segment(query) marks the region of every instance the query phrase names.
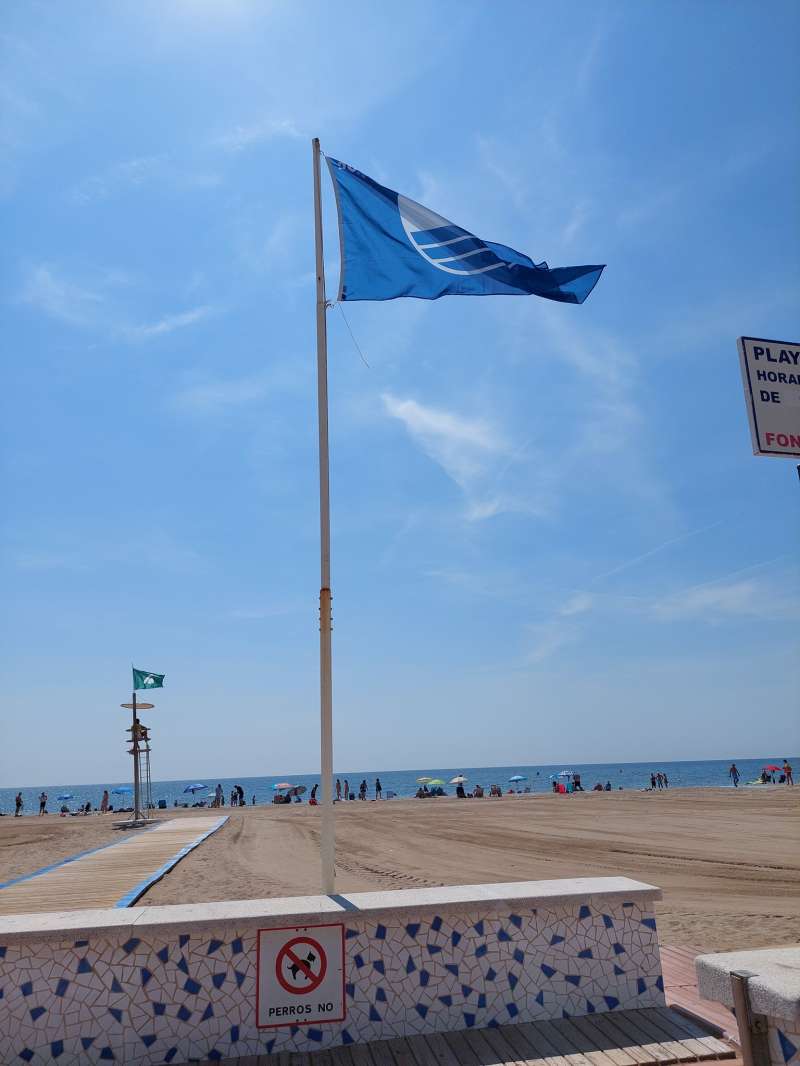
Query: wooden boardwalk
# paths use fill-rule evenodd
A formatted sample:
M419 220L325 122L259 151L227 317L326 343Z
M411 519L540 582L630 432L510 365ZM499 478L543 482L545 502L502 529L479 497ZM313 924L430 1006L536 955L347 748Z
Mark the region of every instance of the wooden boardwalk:
M69 911L85 909L130 906L158 879L228 819L203 816L170 819L159 823L152 829L139 830L120 840L0 887L0 915Z
M676 947L661 945L660 949L666 1001L668 1005L695 1018L706 1022L716 1029L718 1034L729 1040L738 1041L738 1030L735 1017L731 1011L721 1004L701 999L699 995L694 961L698 954L703 954L698 949L690 947Z
M603 1013L550 1021L434 1034L342 1047L311 1053L285 1053L224 1060L219 1066L237 1063L241 1066L650 1066L716 1060L735 1060L738 1054L729 1044L711 1035L706 1028L667 1007Z

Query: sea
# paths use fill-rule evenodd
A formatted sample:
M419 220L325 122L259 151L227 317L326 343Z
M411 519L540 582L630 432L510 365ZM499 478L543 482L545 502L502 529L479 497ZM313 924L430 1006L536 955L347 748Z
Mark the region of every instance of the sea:
M456 794L451 778L464 774L467 792L476 784L482 784L487 791L492 784L499 784L503 791L529 788L534 794L550 791L554 777L565 771L580 773L584 789L589 790L596 784L610 782L613 790L642 790L650 787L650 774L660 771L667 774L670 789L705 787L732 787L728 773L731 762L735 761L741 775L740 787L758 781L764 765L782 765L784 755L759 758L661 762L518 765L486 767L450 766L426 766L411 770L378 769L336 772L344 788L345 779L356 796L360 782L366 779L369 799L374 799L376 777L382 782L384 799L411 798L418 788L418 779L424 777L443 780L446 794ZM227 805L234 785L241 784L248 804L270 804L276 792L275 785L286 783L307 788L301 802L307 801L312 786L319 781L319 774L288 774L276 776L152 780L153 803L163 800L167 807L208 803L217 783L222 785ZM44 790L48 795L48 811L57 811L63 806L75 812L88 801L95 807L99 806L104 788L131 788L131 781L101 781L93 784L64 783L0 788L0 813L7 815L14 812L16 792L23 791L24 815L38 815L38 794ZM131 806L131 793L127 792L109 797L117 810ZM789 755L788 759L800 781L800 758ZM187 791L188 786L202 786L194 791ZM524 780L511 782L517 775Z

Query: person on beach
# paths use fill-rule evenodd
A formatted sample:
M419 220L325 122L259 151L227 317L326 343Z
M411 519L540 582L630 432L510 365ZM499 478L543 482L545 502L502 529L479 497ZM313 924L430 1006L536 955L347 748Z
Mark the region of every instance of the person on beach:
M39 816L46 814L46 806L48 797L46 792L42 791L39 797Z
M655 790L657 786L655 773L651 772L650 780L651 782L651 790Z
M218 783L216 787L215 792L214 806L219 807L224 806L224 795L221 783Z
M362 801L366 801L367 787L366 779L362 779L361 785L359 787L359 797Z
M339 778L337 778L335 787L336 789L336 800L341 802L342 795L342 791L341 782Z
M101 800L100 811L102 813L107 813L109 808L109 793L107 789L105 789L102 796Z
M348 779L344 779L344 796L345 800L350 800L349 784Z
M729 772L729 776L733 783L734 787L738 787L740 776L738 769L735 763L732 763Z
M662 773L663 784L665 789L669 789L669 783L668 778L666 772Z
M785 784L793 786L793 767L789 764L787 759L784 759L783 766L783 772L785 779Z
M254 807L256 804L256 797L254 793L251 800L251 803Z
M24 804L22 793L18 792L15 798L15 817L21 816L22 811Z
M382 786L379 778L376 777L375 784L375 788L376 800L380 800L382 793Z

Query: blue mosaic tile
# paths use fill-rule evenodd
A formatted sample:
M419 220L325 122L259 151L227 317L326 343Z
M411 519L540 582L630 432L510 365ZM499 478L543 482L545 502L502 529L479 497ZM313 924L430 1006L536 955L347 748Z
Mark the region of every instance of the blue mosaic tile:
M150 980L152 979L153 975L150 970L142 966L140 975L142 987L146 987Z
M426 987L429 983L431 974L427 970L423 969L419 971L419 982L421 987Z
M519 1012L516 1005L513 1001L506 1004L506 1008L510 1017L516 1017Z
M168 963L169 955L169 949L167 945L157 952L157 958L164 964Z
M476 958L482 957L487 954L488 949L486 944L482 944L476 948L474 953Z
M358 930L351 929L347 929L345 935L347 939L351 939L359 936L360 935Z
M550 978L556 973L555 969L551 967L545 963L542 963L540 967L541 971L546 977Z
M442 949L440 946L433 944L429 943L426 945L429 954L432 955L436 954L441 953Z
M237 937L231 943L231 948L232 954L241 954L243 951L243 943L241 938Z
M487 1028L499 1028L500 1024L496 1018L491 1018L488 1023Z
M188 964L186 958L182 955L177 964L177 968L183 972L187 976L189 975Z
M578 952L578 958L588 958L590 959L594 957L593 953L591 948L587 948Z
M486 971L485 978L488 981L494 981L497 975L495 970L491 967Z
M374 970L382 975L385 975L385 968L383 960L375 960L373 963Z
M77 973L79 974L92 973L92 967L87 958L84 957L78 961Z
M123 1011L119 1008L109 1007L108 1012L118 1023L122 1022L123 1015Z
M624 975L626 971L620 967L615 963L613 966L613 970L614 974L618 976L620 975Z
M212 983L217 990L219 990L225 982L227 974L224 972L219 972L212 975Z
M557 944L564 942L564 937L560 935L552 934L550 941L550 946L554 946Z
M190 938L190 934L181 934L179 937L179 946L181 949L189 942Z
M387 931L385 926L380 923L376 925L375 936L376 939L385 940Z
M387 998L385 990L381 986L376 991L375 998L376 1002L387 1002Z
M449 963L445 964L445 969L453 975L453 976L458 977L459 975L459 968L458 964Z
M159 1002L153 1002L154 1016L161 1016L165 1014L166 1010L166 1004Z
M405 969L406 974L409 974L415 971L416 967L414 961L409 954L407 961Z
M206 954L210 955L216 952L219 948L223 946L223 940L215 939L210 940Z
M482 1009L486 1007L486 997L485 993L479 993L477 1003L477 1008Z
M88 940L76 940L73 945L75 948L88 946L89 942Z
M602 917L604 924L605 928L608 929L615 927L613 921L609 915L603 913Z
M612 945L615 954L620 955L625 953L625 948L619 943L617 942Z
M641 924L648 928L655 931L656 929L656 922L654 918L647 917L641 920Z
M222 1057L222 1053L217 1049L213 1049L208 1052L208 1061L221 1061Z
M94 1037L81 1037L81 1043L83 1050L87 1050L91 1047L94 1042L96 1038Z
M513 973L508 973L508 982L510 987L513 992L518 982L518 977Z
M140 1036L145 1047L150 1047L155 1042L157 1038L155 1034L144 1034Z
M634 907L634 903L630 901L627 901L622 903L622 907L625 908L632 908Z
M192 1013L185 1005L181 1005L177 1012L177 1017L182 1021L186 1022L192 1017Z
M420 923L409 923L411 924L406 924L405 928L406 932L411 939L416 939L418 933L420 928Z
M566 1009L562 1009L562 1018L566 1019L570 1019L571 1015Z
M504 928L500 928L497 934L498 940L502 942L507 942L512 940L512 938Z
M355 992L355 986L351 983L346 983L345 988L346 993L350 998L354 998Z
M441 928L442 924L442 920L440 916L435 916L431 922L431 928L434 932L438 932Z
M581 981L581 975L565 974L564 977L565 981L575 986L579 986Z
M508 919L513 925L519 929L521 929L522 925L522 920L521 916L515 914L511 914Z
M578 916L579 920L583 920L587 919L591 917L591 913L590 908L586 905L581 905Z
M60 998L64 996L70 984L69 980L65 978L61 978L58 982L55 992L55 995Z
M213 1006L209 1003L206 1007L204 1012L200 1020L202 1022L208 1020L214 1016Z
M116 1061L112 1048L110 1046L106 1046L101 1049L99 1056L101 1060L108 1061Z
M525 956L523 951L517 947L513 953L513 959L519 964L523 964Z
M777 1033L782 1055L784 1060L787 1064L797 1052L798 1048L793 1043L780 1028L777 1028Z
M484 922L485 921L481 920L473 925L473 927L480 937L484 935Z
M346 1045L354 1043L355 1041L353 1037L347 1029L343 1029L341 1034L343 1043Z
M656 979L656 987L660 992L664 993L664 985L663 978L660 974Z
M237 987L241 987L246 977L245 973L234 969L234 975L237 983Z
M459 932L453 930L451 934L451 944L454 948L461 942L462 936Z
M415 1005L415 1009L418 1013L423 1019L426 1017L429 1008L424 1004L419 1003Z
M230 1034L230 1042L235 1043L239 1041L240 1035L239 1025L235 1025L231 1027ZM308 1030L308 1035L310 1036L312 1030Z
M63 1052L64 1048L63 1045L63 1041L59 1039L51 1042L50 1048L51 1056L55 1059L59 1058Z
M130 954L138 947L141 942L140 938L132 937L122 945L122 949L126 954Z
M317 1042L321 1042L324 1034L321 1030L313 1028L309 1028L306 1032L308 1038Z
M38 1020L46 1011L45 1007L41 1006L36 1006L30 1010L30 1016L33 1021Z
M535 999L536 1003L540 1005L540 1006L544 1006L544 993L540 990Z
M171 1047L166 1053L164 1057L164 1063L168 1064L172 1062L178 1052L178 1047Z
M185 992L195 995L199 993L202 987L200 983L191 978L187 978L183 987Z
M637 993L642 996L647 989L647 984L643 978L639 977L637 980Z
M587 1013L595 1013L596 1009L594 1005L591 1001L587 1000L586 1003L586 1009Z
M603 998L609 1010L612 1010L619 1006L620 1000L616 997L608 995L604 995Z
M25 1048L22 1052L19 1053L19 1058L26 1062L30 1062L34 1056L34 1052L29 1048Z
M356 954L353 960L357 968L360 969L364 966L364 959L360 954Z
M463 998L467 1000L474 990L470 986L462 984L461 986L461 990Z
M21 992L24 997L27 997L32 994L33 990L33 986L31 981L28 981L21 984L20 989Z
M463 1015L466 1027L469 1028L473 1027L475 1023L476 1015L468 1012L463 1012Z
M439 995L439 1001L448 1007L452 1006L452 996L449 994Z
M123 989L116 977L112 977L111 993L118 994L123 992Z
M369 1008L369 1020L379 1022L382 1020L381 1016L372 1004L371 1004Z

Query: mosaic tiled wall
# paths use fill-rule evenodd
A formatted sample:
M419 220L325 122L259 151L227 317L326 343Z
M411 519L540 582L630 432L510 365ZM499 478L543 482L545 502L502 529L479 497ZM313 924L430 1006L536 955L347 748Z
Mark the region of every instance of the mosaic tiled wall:
M800 1024L791 1022L784 1019L768 1017L768 1035L770 1055L772 1066L800 1066Z
M596 898L572 904L546 906L485 904L447 905L440 913L399 911L373 919L362 913L340 916L346 931L345 971L347 1016L342 1023L269 1030L255 1028L256 931L259 926L298 925L293 919L220 924L219 930L162 932L155 926L100 933L84 939L0 943L0 1062L67 1065L115 1061L129 1066L245 1056L285 1050L313 1050L326 1046L430 1031L489 1026L642 1006L664 1005L663 988L653 912L634 902L603 903Z

